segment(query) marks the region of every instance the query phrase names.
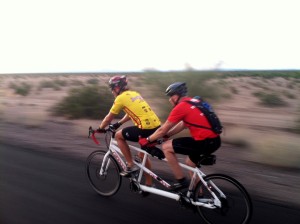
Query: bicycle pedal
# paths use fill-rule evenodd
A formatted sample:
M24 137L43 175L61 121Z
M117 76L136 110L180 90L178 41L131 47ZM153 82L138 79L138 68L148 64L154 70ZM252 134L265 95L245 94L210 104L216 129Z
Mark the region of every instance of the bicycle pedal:
M140 163L142 162L142 159L138 156L136 155L134 159L135 162Z
M139 185L135 180L131 179L130 181L130 185L129 186L131 191L136 192L140 192L140 186Z

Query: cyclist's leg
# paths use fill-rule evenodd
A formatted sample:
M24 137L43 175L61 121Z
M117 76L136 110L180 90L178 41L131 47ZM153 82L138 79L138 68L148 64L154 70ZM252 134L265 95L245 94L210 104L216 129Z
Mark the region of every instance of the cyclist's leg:
M188 156L186 159L186 164L191 167L196 167L196 165ZM192 177L193 173L194 172L190 171L189 172L190 177Z
M149 174L145 173L144 172L145 178L145 185L150 186L152 186L153 183L152 178ZM151 168L151 163L148 157L145 164L145 165L147 168L151 170L152 166ZM144 153L139 152L138 155L138 157L142 160L144 157Z
M139 138L139 136L143 137L147 137L153 133L157 128L155 129L139 129L139 128L135 126L130 126L132 127L127 127L123 129L122 130L122 140L123 138L126 143L126 140L136 142L138 142ZM149 186L152 186L152 178L149 174L145 174L145 184ZM149 159L147 157L147 160L145 166L149 169L151 169L151 164ZM138 156L142 159L144 155L143 153L138 153ZM133 163L131 154L128 146L128 152L129 152L132 163Z
M195 144L193 144L193 148L194 146L197 150L191 151L193 152L189 154L186 160L186 164L190 166L195 167L198 162L199 162L200 156L204 154L207 155L211 154L217 150L220 146L221 144L220 137L219 137L212 139L208 139L199 141L195 141ZM198 185L197 184L200 180L201 179L197 178L194 186ZM202 188L199 189L199 193L201 196L202 192ZM190 175L192 175L192 174L190 171Z
M192 137L183 137L179 138L173 139L172 143L169 147L165 149L167 153L168 149L170 153L173 151L173 153L176 153L184 155L188 155L187 159L186 160L186 164L192 167L195 167L196 161L195 163L194 156L193 157L190 155L199 155L202 153L201 148L202 148L200 144L199 146L199 141L195 141ZM193 173L189 173L191 177L192 174ZM174 176L177 178L180 176ZM172 147L172 151L171 149Z
M176 179L179 180L183 178L184 178L184 174L178 162L178 161L177 157L173 148L173 143L172 145L173 140L169 140L165 142L164 142L162 146L163 151L168 162L168 163L170 166Z
M136 133L135 139L132 140L138 143L139 137L143 137L143 138L147 137L153 133L159 128L157 127L158 128L150 129L138 129ZM145 173L144 172L145 178L145 185L150 186L154 185L153 184L153 180L151 176L149 174ZM151 170L151 163L149 158L147 158L145 166L149 169ZM144 156L144 153L138 153L138 155L142 160Z
M123 136L122 131L124 129L120 129L122 130L117 131L115 137L116 140L120 149L124 156L127 162L128 167L132 167L134 165L132 157L128 144Z

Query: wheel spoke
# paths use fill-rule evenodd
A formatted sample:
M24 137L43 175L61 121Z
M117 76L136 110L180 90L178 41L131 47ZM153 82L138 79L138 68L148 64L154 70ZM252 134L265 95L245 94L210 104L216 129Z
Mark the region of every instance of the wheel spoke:
M117 163L113 157L109 155L106 159L106 161L103 160L105 155L108 152L102 151L95 151L88 157L86 165L86 170L89 182L95 191L99 194L103 196L111 196L115 194L119 190L121 183L121 177L119 174L120 170ZM103 169L101 173L101 168Z
M234 179L228 176L220 174L213 174L205 177L205 181L209 184L207 189L202 183L198 183L195 189L194 195L194 199L202 202L206 202L211 204L214 203L215 207L214 209L206 208L202 206L197 207L199 213L206 222L213 224L220 223L224 224L228 223L233 224L244 224L249 223L252 213L252 205L251 200L247 192L243 186L238 182ZM220 203L218 204L210 192L213 192L219 199Z

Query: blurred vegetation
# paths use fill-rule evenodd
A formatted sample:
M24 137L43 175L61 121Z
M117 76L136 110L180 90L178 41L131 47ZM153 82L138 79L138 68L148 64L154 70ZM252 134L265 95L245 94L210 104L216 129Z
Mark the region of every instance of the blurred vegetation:
M95 85L90 85L92 86L88 86L80 88L74 88L69 91L69 95L56 105L54 107L52 110L53 114L59 116L64 116L72 119L83 118L99 119L105 116L109 110L113 101L113 95L105 89L104 90Z
M141 86L149 92L151 96L151 100L157 99L154 104L159 107L159 111L157 113L163 122L167 117L170 112L171 108L170 104L166 102L168 102L168 97L165 96L165 91L167 87L171 84L175 82L185 82L188 87L188 96L200 96L209 102L215 102L226 96L223 93L224 85L223 87L214 83L210 83L211 80L218 79L220 78L220 74L215 72L186 71L184 72L159 72L155 71L151 72L148 71L140 75L137 80L134 81L134 83L129 83L130 87L134 90L137 86ZM148 101L149 98L144 97ZM140 93L144 96L143 92Z
M261 141L255 142L256 147L254 150L256 156L257 162L260 162L264 164L280 167L289 168L293 168L300 169L300 148L299 141L294 138L283 136L270 136Z
M256 92L255 92L253 95L259 98L263 106L274 107L278 107L287 105L287 103L279 96L275 93Z
M285 90L282 92L284 96L290 99L296 99L297 98L296 95L293 94L286 90Z
M97 78L93 78L86 81L88 82L86 83L94 85L99 84L99 80Z
M298 70L276 70L272 71L264 70L259 70L255 71L228 71L220 72L226 77L260 77L264 78L271 79L278 77L282 77L287 79L291 78L295 78L300 80L300 71Z
M80 80L78 80L74 79L70 81L70 85L73 86L82 86L85 84Z
M130 89L139 91L151 105L155 105L159 109L157 112L162 121L166 118L170 111L171 107L165 94L165 90L171 83L180 81L187 83L190 96L198 95L211 102L213 106L218 105L219 102L233 102L225 100L234 99L241 94L253 94L260 102L258 109L265 109L261 107L275 107L271 110L280 110L293 111L293 116L295 115L294 110L299 104L298 96L300 92L300 71L192 71L170 72L146 71L142 73L123 74L128 76ZM51 88L56 91L65 86L77 86L69 91L68 95L52 108L53 115L62 116L73 119L85 118L92 119L103 119L108 112L112 104L114 99L107 87L107 83L102 83L101 80L108 80L110 76L119 74L110 74L89 74L84 77L84 81L76 79L76 75L72 75L68 82L63 80L59 75L50 78L40 83L40 88ZM251 133L257 134L257 130L246 127L247 133L243 132L239 130L231 134L224 134L223 138L223 142L242 148L241 152L247 153L250 149L255 150L253 155L258 156L254 161L266 164L287 167L293 167L300 168L299 140L300 128L300 110L293 122L288 124L290 126L274 130L268 129L261 135L261 139L257 139L257 135L251 137ZM17 84L10 84L16 93L24 96L30 93L31 86L19 78L16 83L23 81L24 82ZM291 116L287 112L286 116ZM272 132L277 132L278 136Z
M273 107L278 107L288 105L279 95L268 89L269 84L267 80L272 78L283 77L287 80L291 78L294 79L286 85L294 85L300 77L300 71L211 71L194 71L168 72L149 71L141 73L133 73L134 79L130 79L131 74L126 74L129 78L129 87L134 90L140 86L147 90L151 96L151 100L156 99L155 103L159 106L159 114L164 121L170 111L170 105L166 103L165 90L171 83L178 82L183 82L187 83L189 96L200 96L212 103L232 98L232 94L239 94L239 90L235 87L231 85L227 78L234 77L250 77L254 79L250 84L257 88L261 88L265 91L254 92L253 95L259 98L262 106ZM101 108L110 108L113 101L111 94L105 87L107 85L100 82L99 76L94 75L85 82L93 87L80 87L84 90L71 91L66 99L64 99L64 103L73 103L77 102L72 98L77 98L77 101L83 102L78 105L73 105L71 109L60 109L59 115L64 117L64 113L69 116L78 118L83 117L89 117L89 114L99 114L96 118L100 118L98 108L92 105L88 105L88 103L95 104L101 104ZM105 95L107 100L101 102L81 99L87 96L89 91L95 91L93 85L104 86L103 91L97 93L99 98L103 98ZM63 84L57 80L51 81L45 81L41 83L42 87L52 87ZM295 98L295 94L285 91L280 92L287 98ZM71 85L85 85L80 81L72 80ZM79 107L85 107L90 109L84 109ZM90 110L96 110L93 112ZM89 118L95 118L94 116Z
M21 82L20 84L12 83L10 83L10 88L14 89L15 93L19 95L26 96L31 93L30 92L32 87L32 86L26 82Z
M67 86L67 81L58 79L56 79L51 81L49 80L45 80L41 81L39 85L38 90L42 90L44 88L52 88L54 90L61 90L61 87Z
M155 91L153 91L154 96L160 95L164 94L167 87L171 84L175 82L185 82L188 87L188 93L190 96L194 96L198 95L206 99L211 100L217 100L221 98L221 88L215 85L208 82L209 80L221 78L220 74L216 72L211 72L187 71L185 72L163 72L165 73L157 72L152 72L144 73L143 76L144 83L154 86Z

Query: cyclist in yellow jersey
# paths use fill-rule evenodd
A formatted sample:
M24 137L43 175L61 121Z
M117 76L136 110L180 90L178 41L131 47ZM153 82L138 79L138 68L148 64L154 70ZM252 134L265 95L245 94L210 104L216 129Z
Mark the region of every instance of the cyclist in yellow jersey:
M121 110L125 110L124 111L130 118L133 121L134 125L141 129L152 129L158 127L160 124L160 120L147 103L138 92L137 92L129 90L122 92L121 94L117 96L111 109L110 112L114 114L119 114Z
M105 117L102 122L99 126L100 129L103 129L110 124L117 114L119 114L122 109L125 113L125 115L121 120L116 123L112 125L117 130L121 125L130 120L134 123L134 126L126 127L116 132L115 138L127 162L127 170L120 173L123 176L127 176L131 173L138 170L138 167L134 165L131 153L128 145L126 141L138 142L139 137L147 137L153 133L159 128L161 123L159 119L146 101L142 97L138 92L129 90L127 81L126 76L113 76L109 81L109 86L115 98L114 102L109 112ZM152 178L148 175L146 175L146 185L151 186L152 184ZM146 163L146 167L150 169L151 167L149 158ZM139 153L138 157L143 158L144 153Z

